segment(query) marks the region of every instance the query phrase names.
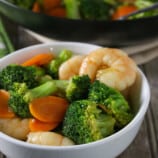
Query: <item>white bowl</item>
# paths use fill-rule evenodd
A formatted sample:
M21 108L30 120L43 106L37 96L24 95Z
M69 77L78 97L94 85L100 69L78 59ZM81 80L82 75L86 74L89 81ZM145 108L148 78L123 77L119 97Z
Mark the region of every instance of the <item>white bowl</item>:
M50 158L113 158L117 156L126 149L129 145L134 139L139 130L146 112L149 104L150 96L150 92L149 85L146 78L140 69L138 67L138 72L137 79L136 83L131 90L131 95L132 105L136 113L135 117L129 124L119 131L114 134L103 139L98 141L87 144L71 146L64 147L44 146L36 145L27 143L13 138L1 132L0 133L0 151L1 151L10 158L45 158L43 157ZM7 65L11 63L20 63L24 61L34 55L39 53L48 52L52 49L56 52L66 48L71 50L76 53L83 54L87 53L99 47L99 46L87 44L80 43L66 42L55 42L48 44L42 44L25 48L17 51L1 59L0 60L0 67L1 69Z

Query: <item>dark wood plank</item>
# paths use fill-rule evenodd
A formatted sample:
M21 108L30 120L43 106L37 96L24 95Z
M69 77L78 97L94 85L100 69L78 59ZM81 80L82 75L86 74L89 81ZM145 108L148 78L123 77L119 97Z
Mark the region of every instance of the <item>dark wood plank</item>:
M158 92L158 78L157 67L158 59L155 59L144 65L143 64L143 68L142 68L148 79L151 91L151 99L148 111L147 112L145 119L141 128L135 140L123 154L121 154L119 158L127 158L125 157L131 158L135 157L135 158L139 157L148 158L157 158L158 156L158 137L157 132L158 134L158 123L157 125L158 117L158 108L157 104Z
M145 120L144 121L136 137L132 143L118 158L141 158L139 157L146 158L152 158L152 155L150 149L149 145L150 146L148 138L147 127Z
M158 122L157 124L158 120L158 88L158 67L157 62L158 64L158 58L156 58L144 66L144 70L148 79L150 85L151 93L151 98L150 111L150 115L148 115L148 119L147 122L149 127L148 130L149 137L150 143L152 147L151 149L153 154L153 158L157 158L158 156Z

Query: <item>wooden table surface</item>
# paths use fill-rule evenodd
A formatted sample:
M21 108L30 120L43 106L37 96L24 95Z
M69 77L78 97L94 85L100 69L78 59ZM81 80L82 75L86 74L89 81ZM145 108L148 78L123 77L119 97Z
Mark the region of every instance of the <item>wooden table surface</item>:
M145 117L144 121L138 134L135 139L131 144L118 158L158 158L158 58L156 58L140 66L146 75L150 85L151 91L151 98L150 105ZM25 32L18 26L14 23L12 23L7 19L8 20L5 19L4 23L5 25L12 42L17 50L18 49L28 46L40 43L38 40L31 36L30 36ZM0 153L0 158L5 158L5 156L1 154Z

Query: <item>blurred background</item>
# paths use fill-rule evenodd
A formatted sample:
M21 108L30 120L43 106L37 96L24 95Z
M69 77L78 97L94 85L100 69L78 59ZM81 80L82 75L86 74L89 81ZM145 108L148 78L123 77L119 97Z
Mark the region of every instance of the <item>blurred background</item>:
M95 44L100 45L107 47L119 47L123 48L126 52L134 58L139 65L150 60L158 56L157 51L158 41L157 43L158 35L158 30L157 32L158 24L158 0L89 0L22 0L0 0L0 12L2 15L13 23L17 24L25 33L31 36L41 42L62 41L70 41L83 42Z
M149 43L150 41L158 38L158 34L157 30L158 24L158 9L157 11L158 4L157 0L94 0L29 0L0 0L0 12L7 17L21 26L48 38L57 40L72 41L87 42L101 45L110 46L120 46L139 45L145 42ZM148 7L153 7L148 11L140 13L124 18L131 13L135 12Z

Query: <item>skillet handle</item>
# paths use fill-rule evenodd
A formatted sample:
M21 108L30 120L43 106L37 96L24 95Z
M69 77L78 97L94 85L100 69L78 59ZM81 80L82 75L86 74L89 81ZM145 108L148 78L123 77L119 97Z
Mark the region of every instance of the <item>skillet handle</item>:
M152 5L148 7L135 11L126 15L119 18L119 20L125 20L129 18L130 16L137 15L138 14L147 12L153 10L158 9L158 2L157 2Z

